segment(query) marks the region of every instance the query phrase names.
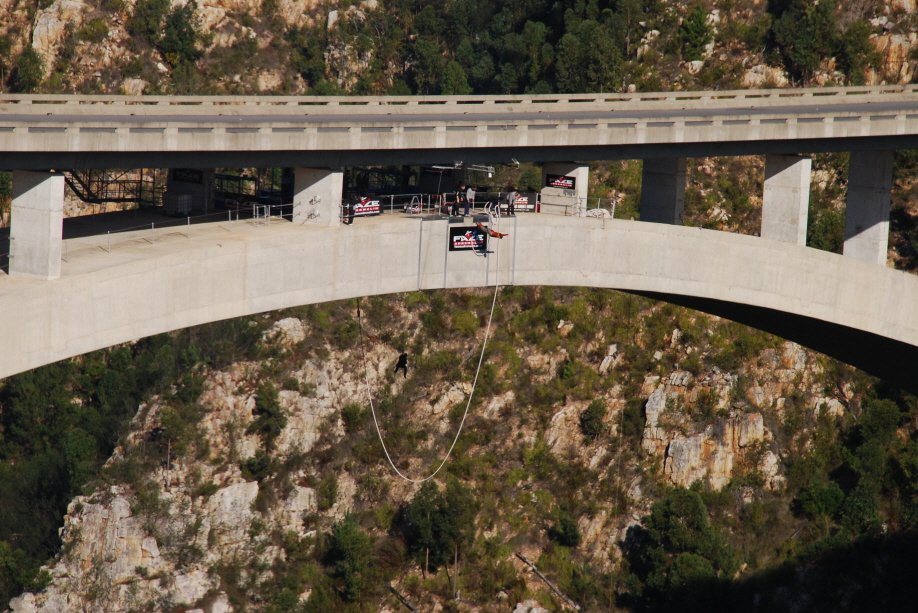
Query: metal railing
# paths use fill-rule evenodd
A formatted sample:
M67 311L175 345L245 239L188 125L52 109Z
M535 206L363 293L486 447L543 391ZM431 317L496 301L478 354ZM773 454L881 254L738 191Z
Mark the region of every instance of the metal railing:
M78 238L64 239L62 247L62 260L67 262L69 257L79 254L102 251L110 253L120 244L135 244L140 241L145 241L152 245L166 236L175 235L182 235L186 238L191 238L193 225L192 220L213 219L216 223L223 219L223 212L205 214L171 219L165 218L159 221L121 228L105 232L105 242L91 241L104 235L99 234ZM281 216L270 214L270 211L264 211L258 216L254 215L248 219L251 225L258 226L270 225L271 219ZM226 221L232 223L248 220L241 218L238 211L226 211ZM92 242L74 249L69 248L71 244L80 241ZM258 205L262 208L269 208L278 205ZM129 234L133 234L125 240L119 240Z
M295 106L344 107L351 112L360 107L426 106L455 107L467 112L469 105L512 104L528 104L641 103L667 101L691 102L708 100L737 101L815 98L824 103L848 101L850 96L918 95L918 84L871 86L694 91L518 95L450 96L170 96L82 95L56 94L0 94L0 105L64 105L77 107L87 105L131 106L154 106L158 112L170 107L184 112L193 111L195 107L232 106L253 106L265 109Z

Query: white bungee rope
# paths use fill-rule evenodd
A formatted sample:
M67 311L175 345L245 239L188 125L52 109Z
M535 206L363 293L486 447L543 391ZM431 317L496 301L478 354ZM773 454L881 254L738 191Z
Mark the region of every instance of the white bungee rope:
M499 278L499 263L500 239L498 239L498 245L495 251L497 268L494 294L480 356L473 381L472 389L469 395L466 407L452 443L440 464L430 475L421 479L412 479L406 476L397 468L390 455L380 429L372 398L372 393L368 373L364 339L364 334L359 306L358 307L358 322L360 326L361 346L367 391L375 428L387 460L394 472L405 481L412 483L424 483L437 475L449 459L456 445L465 423L476 388L479 375L485 353L497 298L500 289ZM494 226L495 215L489 210L489 228ZM498 234L500 217L498 204L498 212L496 216L498 223Z

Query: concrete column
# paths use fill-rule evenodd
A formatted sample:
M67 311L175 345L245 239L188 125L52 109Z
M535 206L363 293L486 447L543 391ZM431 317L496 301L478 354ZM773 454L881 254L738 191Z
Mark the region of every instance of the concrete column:
M894 151L881 151L879 152L851 152L850 157L845 229L844 255L886 266L887 258L891 201L892 172Z
M659 159L645 159L643 163L642 190L640 209L641 221L681 225L683 220L684 202L686 179L686 158L661 158Z
M57 173L25 171L14 171L12 188L13 194L11 211L9 276L50 280L60 277L61 265L63 210L65 186L64 175Z
M765 174L761 230L761 237L802 245L806 245L806 238L812 158L804 156L782 155L767 155L765 162Z
M344 182L344 174L342 170L303 168L296 168L294 172L293 221L299 223L326 226L340 226L340 206L343 198Z

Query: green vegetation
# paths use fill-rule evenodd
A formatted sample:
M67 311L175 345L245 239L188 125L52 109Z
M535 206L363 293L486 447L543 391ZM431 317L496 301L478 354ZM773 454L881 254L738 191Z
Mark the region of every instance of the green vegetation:
M775 19L768 39L773 50L781 59L792 76L804 82L811 79L825 57L838 56L840 67L853 84L863 84L865 68L879 66L879 55L869 43L870 27L865 21L854 21L847 29L842 30L837 17L835 0L823 0L817 4L804 0L772 0L769 4L769 11Z
M43 61L31 45L23 50L16 62L14 70L11 76L11 87L14 92L19 93L34 93L39 87L43 79L44 69Z
M602 434L605 428L604 424L604 420L607 413L605 402L600 399L596 399L581 413L579 423L581 432L592 441Z

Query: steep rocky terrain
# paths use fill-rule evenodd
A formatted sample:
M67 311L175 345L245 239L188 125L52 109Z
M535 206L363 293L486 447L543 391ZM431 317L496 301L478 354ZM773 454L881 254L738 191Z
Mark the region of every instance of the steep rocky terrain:
M406 5L375 0L334 3L321 0L206 0L190 2L188 44L197 51L165 45L159 35L169 9L187 5L180 0L1 0L0 9L0 56L4 56L0 79L8 88L66 92L146 94L173 91L180 93L382 93L416 87L431 93L476 85L477 74L511 94L515 79L485 65L501 59L483 59L478 63L454 38L454 30L477 29L475 9L457 8L451 3ZM840 33L859 23L858 31L828 48L786 53L767 36L779 7L794 7L794 2L767 3L763 0L709 0L670 2L668 1L569 3L580 19L604 20L603 8L623 15L622 64L615 81L604 85L608 89L692 89L716 86L738 88L784 87L790 84L907 83L915 76L915 0L839 0L833 4ZM524 40L503 43L512 54L514 45L559 44L560 33L553 36L532 26L548 12L563 13L567 5L552 7L538 3L500 18L519 22ZM533 75L547 69L543 82L565 91L565 78L549 76L552 62L562 62L566 49L545 50L544 68L532 67ZM37 78L16 79L17 62L27 48L34 50L41 63ZM429 35L445 45L439 60L414 42ZM815 51L822 58L799 73L803 55ZM157 20L148 26L132 20L139 11ZM705 23L693 23L693 10L700 5ZM853 72L845 49L861 58ZM572 92L595 86L570 82ZM508 33L503 24L494 33L500 37ZM592 31L577 34L594 38L601 33ZM424 64L427 76L412 72Z
M390 454L402 472L414 478L429 474L446 451L468 399L490 299L486 292L419 293L370 301L363 305L364 334L356 327L356 303L331 304L253 318L247 325L260 332L259 360L236 361L214 369L201 362L173 388L145 400L93 488L70 502L61 532L63 549L48 567L47 588L12 600L13 611L175 611L398 610L401 604L383 589L389 582L415 604L430 610L508 611L520 604L557 610L560 602L513 552L520 551L578 601L600 611L628 604L625 557L643 518L674 487L700 488L741 563L738 578L795 558L793 548L820 539L819 529L790 503L804 485L798 471L820 435L853 425L871 382L863 376L794 345L716 318L608 291L505 288L499 303L496 326L463 435L438 481L464 488L475 500L469 537L456 561L436 563L427 575L415 556L409 519L420 488L397 477L384 457L369 413L365 371ZM347 597L348 579L329 558L329 543L349 521L370 538L375 571L363 569L361 595ZM411 354L409 377L391 372L399 351ZM463 599L452 603L453 580Z

